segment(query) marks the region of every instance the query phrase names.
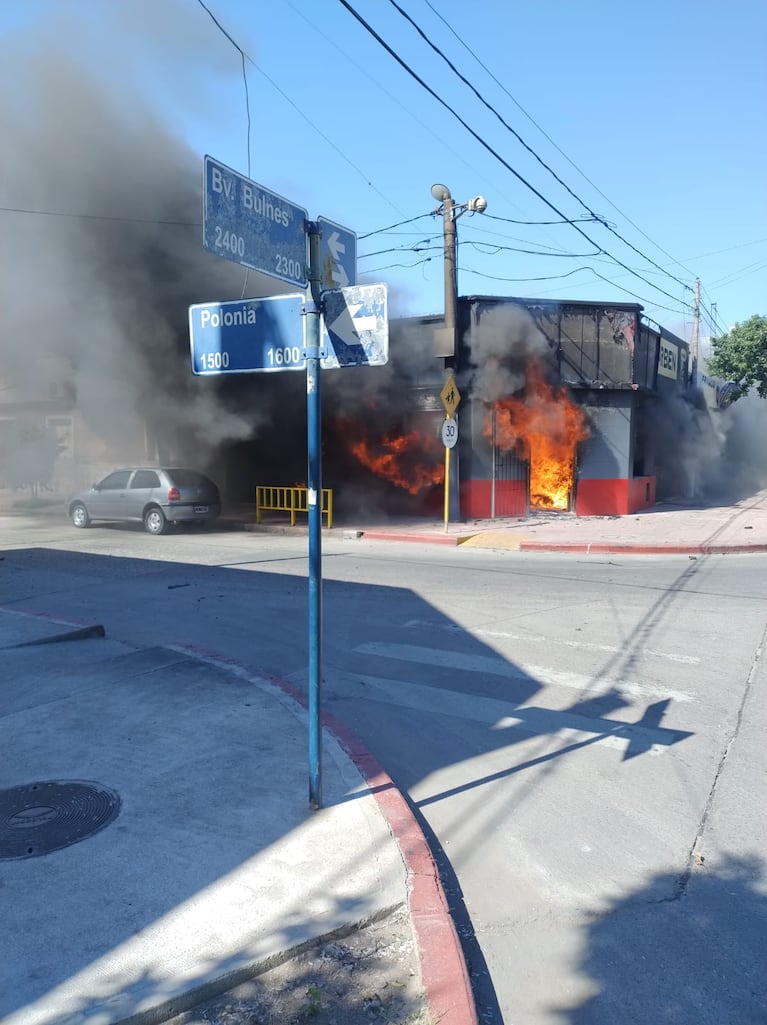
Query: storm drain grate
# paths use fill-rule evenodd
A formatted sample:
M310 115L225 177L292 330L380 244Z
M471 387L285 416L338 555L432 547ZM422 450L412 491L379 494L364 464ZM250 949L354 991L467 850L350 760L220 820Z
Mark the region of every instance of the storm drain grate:
M74 844L96 833L112 822L119 814L121 802L117 793L101 784L84 781L40 781L0 791L0 860L12 860L41 856Z

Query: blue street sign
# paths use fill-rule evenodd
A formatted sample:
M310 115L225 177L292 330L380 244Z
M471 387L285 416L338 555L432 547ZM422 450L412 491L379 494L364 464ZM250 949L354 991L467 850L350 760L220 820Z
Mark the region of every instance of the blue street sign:
M357 262L357 237L355 233L324 218L318 217L317 222L321 230L320 252L321 270L321 289L343 288L355 285L357 280L356 266Z
M323 341L328 353L320 362L324 370L349 366L378 366L388 363L388 315L387 286L383 284L373 284L328 291L322 294L324 327Z
M306 229L307 211L301 208L205 155L204 160L204 206L203 245L212 253L299 287L305 287L307 280L307 238Z
M304 318L301 314L305 298L303 294L291 294L259 299L252 299L221 303L213 302L189 306L189 319L192 371L197 376L305 369Z

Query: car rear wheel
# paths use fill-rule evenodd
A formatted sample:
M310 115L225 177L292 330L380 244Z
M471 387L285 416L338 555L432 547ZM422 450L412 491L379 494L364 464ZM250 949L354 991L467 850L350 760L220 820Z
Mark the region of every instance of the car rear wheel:
M152 507L144 513L144 526L147 533L158 535L165 533L167 529L167 521L162 511L159 507Z
M81 529L89 526L91 521L86 508L83 504L77 502L70 511L70 517L74 526Z

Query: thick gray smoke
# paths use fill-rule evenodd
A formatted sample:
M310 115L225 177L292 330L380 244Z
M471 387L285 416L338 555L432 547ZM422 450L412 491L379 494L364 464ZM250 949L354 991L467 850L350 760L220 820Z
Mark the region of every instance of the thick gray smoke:
M159 455L160 459L190 457L203 466L222 442L254 436L279 401L279 384L270 389L266 400L250 404L236 387L224 402L222 381L191 376L186 312L191 302L240 297L246 271L209 254L201 247L202 162L169 127L135 85L145 67L153 63L150 43L141 36L140 19L125 24L124 17L141 13L142 4L107 6L113 17L102 62L90 59L82 44L92 26L93 5L63 3L49 32L6 39L0 64L0 204L4 207L0 237L0 357L5 392L24 402L60 398L63 409L70 403L92 442L82 461L95 470L120 458ZM154 6L150 24L165 46L174 33L162 37L163 22L188 26L191 20L171 2ZM193 65L196 42L185 31L183 67ZM170 81L177 70L172 47L161 56Z
M183 460L209 470L226 489L230 471L247 499L255 481L292 484L306 477L305 384L300 373L195 378L190 367L187 309L191 303L272 294L295 290L209 254L202 246L202 159L181 138L182 133L161 110L188 111L192 105L216 117L214 106L195 81L194 67L205 67L207 79L240 73L229 46L203 14L176 0L97 5L64 0L51 7L47 30L6 38L0 60L0 205L9 209L0 212L0 373L6 393L21 402L56 399L83 427L67 484L81 486L119 462L144 459ZM383 429L411 404L410 383L435 368L429 338L405 339L387 367L322 374L326 417L363 415ZM396 296L390 296L390 317L396 316ZM258 40L248 46L257 54Z
M724 410L712 415L717 434L721 441L721 457L711 467L703 480L705 492L713 497L741 498L767 487L767 446L764 441L767 436L767 402L751 392Z
M530 311L523 306L507 304L498 309L485 311L472 333L471 370L470 386L473 396L487 402L494 402L517 392L524 386L526 378L526 366L528 357L535 356L545 360L550 353L551 343L534 319Z

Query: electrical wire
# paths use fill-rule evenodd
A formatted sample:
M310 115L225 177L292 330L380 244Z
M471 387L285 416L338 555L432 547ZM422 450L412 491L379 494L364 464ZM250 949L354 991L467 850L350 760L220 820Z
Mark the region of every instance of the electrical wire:
M407 73L411 75L420 85L464 127L467 132L537 197L560 217L567 220L563 212L559 209L519 173L442 98L402 59L346 0L337 0L344 7ZM572 227L603 254L611 258L616 264L676 303L678 298L647 279L599 245L574 222ZM683 283L684 288L691 288Z
M276 91L312 129L325 142L349 165L382 200L399 214L404 213L371 182L366 174L326 135L320 130L315 121L307 116L304 112L230 35L210 11L203 0L197 1L210 16L216 25L227 39L250 65L264 77Z
M530 155L596 220L622 242L649 263L659 269L664 270L659 264L640 250L613 228L601 217L595 213L539 155L485 98L481 94L476 88L456 67L450 60L423 31L411 17L399 5L396 0L388 1L414 29L424 41L448 66L451 70L472 92L480 101L517 140ZM685 288L691 287L665 269L667 276Z
M198 0L198 3L209 16L216 26L226 38L239 53L242 61L242 69L245 97L245 104L247 120L247 159L248 177L250 177L251 169L251 119L247 78L246 71L246 58L250 60L243 49L236 41L226 30L207 5L203 0Z
M467 268L462 268L462 273L469 273L492 280L515 282L537 281L561 279L583 271L587 271L606 283L618 288L652 309L663 309L676 314L684 313L685 309L674 308L651 302L645 298L621 286L616 286L612 280L600 274L587 264L571 271L558 275L536 277L514 278L493 275Z
M147 218L81 213L65 212L6 206L0 206L0 212L63 218L110 221L117 222L168 225L190 227L202 227L202 221L186 221L169 219Z
M657 249L693 277L692 272L657 243L606 195L551 137L481 60L466 42L428 0L423 1L443 23L459 43L472 57L522 113L573 168L605 201Z
M358 241L371 237L374 235L385 233L402 226L413 223L428 216L434 216L430 213L425 213L399 222L384 228L378 229L374 231L363 234L357 236Z

